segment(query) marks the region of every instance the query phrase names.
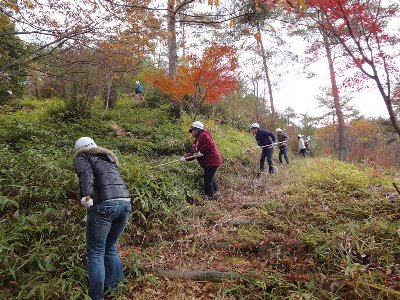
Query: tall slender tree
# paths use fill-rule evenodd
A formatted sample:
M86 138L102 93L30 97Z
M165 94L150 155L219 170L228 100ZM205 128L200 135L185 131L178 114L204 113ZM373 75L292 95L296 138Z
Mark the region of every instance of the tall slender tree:
M271 81L269 71L267 60L266 53L264 46L261 32L261 28L260 24L257 24L257 32L255 36L256 36L257 44L259 45L260 49L260 54L262 58L264 71L267 84L270 106L272 115L275 115L275 110L273 94Z
M400 137L400 127L393 108L394 73L399 72L393 56L392 47L396 39L388 30L387 25L390 19L399 17L400 12L398 2L385 5L379 0L259 0L255 2L264 2L270 9L277 7L284 9L290 13L294 13L307 18L311 18L325 30L329 39L334 41L340 45L344 56L348 58L346 69L354 68L357 72L350 77L345 83L348 87L354 87L361 89L367 85L368 80L373 82L378 90L387 109L392 126ZM324 18L320 18L320 14L324 14Z
M338 122L339 149L339 159L346 162L347 157L346 134L346 125L344 119L341 105L339 91L336 79L336 74L334 68L333 59L328 37L325 29L321 27L321 32L329 68L330 79L332 88L332 93L335 110ZM324 15L321 16L324 18Z

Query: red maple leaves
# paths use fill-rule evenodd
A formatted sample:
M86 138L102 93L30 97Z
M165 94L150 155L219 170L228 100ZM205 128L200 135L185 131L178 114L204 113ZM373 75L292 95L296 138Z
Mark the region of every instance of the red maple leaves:
M177 75L171 78L163 71L147 75L147 78L153 85L177 101L181 100L185 96L192 97L197 103L208 102L218 102L222 96L232 92L237 89L238 85L235 72L238 66L236 54L236 49L230 46L219 45L213 44L205 50L203 54L200 58L195 55L191 55L185 58L185 64L178 67Z

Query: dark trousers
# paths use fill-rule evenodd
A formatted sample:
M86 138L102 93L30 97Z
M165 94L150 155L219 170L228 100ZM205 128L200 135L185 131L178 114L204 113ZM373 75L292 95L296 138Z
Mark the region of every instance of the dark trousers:
M306 153L306 148L304 148L299 150L299 155L303 156L304 158Z
M278 154L279 162L282 163L283 163L282 156L283 156L287 164L289 164L289 162L287 154L287 147L284 147L279 149L279 156Z
M269 167L269 173L272 174L273 172L273 165L272 161L273 149L272 147L268 147L263 148L260 159L260 171L264 171L265 158L267 160Z
M205 167L204 170L204 191L206 196L210 198L212 198L217 190L218 190L218 186L215 179L215 175L218 168L219 167L213 166L209 166L211 167Z

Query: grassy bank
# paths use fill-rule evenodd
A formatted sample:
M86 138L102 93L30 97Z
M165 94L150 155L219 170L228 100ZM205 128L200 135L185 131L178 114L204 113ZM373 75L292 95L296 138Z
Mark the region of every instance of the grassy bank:
M239 299L398 299L400 295L400 246L399 242L400 214L400 198L390 183L393 179L389 175L367 166L359 166L327 158L318 159L301 159L293 160L293 164L272 179L266 188L258 182L258 197L263 198L263 207L255 214L261 225L248 225L241 228L246 238L240 238L238 242L250 242L255 252L251 257L261 260L258 270L253 271L256 279L247 278L239 285L233 284L226 294L233 295ZM271 186L277 187L271 191Z
M181 209L188 200L201 197L201 171L196 163L176 164L167 167L150 169L154 165L179 158L191 143L191 137L186 132L191 120L187 118L173 119L168 105L150 105L143 103L132 106L130 98L120 99L116 108L107 112L101 120L103 112L99 103L91 118L76 120L68 118L64 102L56 99L43 101L34 99L22 101L11 106L3 106L0 113L0 208L0 299L86 299L87 284L85 266L84 226L80 222L85 213L78 201L78 183L73 167L73 147L76 139L82 136L90 136L100 145L115 151L121 162L121 170L132 194L134 212L122 241L122 246L147 243L159 239L158 227L169 227L171 235L185 229L174 225L180 217ZM246 147L252 142L247 134L234 131L225 134L226 129L209 122L216 135L225 138L218 145L226 160L235 160L241 156L240 148L232 149L231 145L241 143Z

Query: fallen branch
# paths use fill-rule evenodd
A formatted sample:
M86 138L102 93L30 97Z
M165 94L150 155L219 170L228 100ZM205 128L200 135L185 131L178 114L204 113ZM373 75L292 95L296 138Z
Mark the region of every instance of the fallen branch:
M235 251L244 252L254 252L257 250L258 246L247 243L232 243L224 241L219 241L212 243L208 244L208 246L214 249L219 250Z
M255 208L259 208L263 205L261 203L255 202L248 202L250 203L246 203L242 204L241 208L244 209Z
M395 182L392 182L393 185L398 193L400 194L400 191Z
M361 280L357 280L356 285L357 286L361 284L361 285L365 285L376 289L392 295L396 297L400 297L400 292L393 289L384 285L368 282Z
M156 272L161 276L171 279L178 279L178 278L191 280L196 281L220 282L224 280L233 280L239 278L239 274L234 272L223 272L210 270L204 271L200 271L178 270L163 270Z

